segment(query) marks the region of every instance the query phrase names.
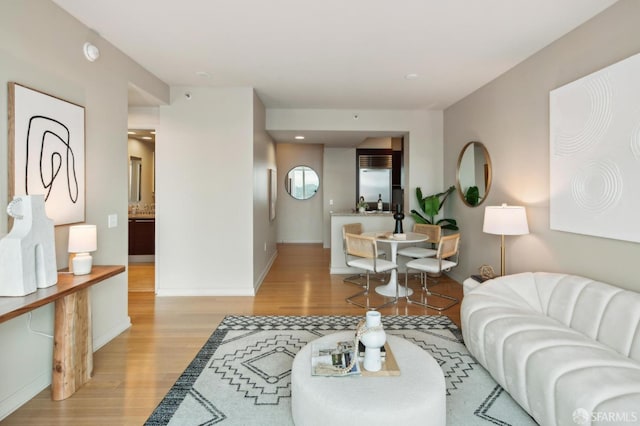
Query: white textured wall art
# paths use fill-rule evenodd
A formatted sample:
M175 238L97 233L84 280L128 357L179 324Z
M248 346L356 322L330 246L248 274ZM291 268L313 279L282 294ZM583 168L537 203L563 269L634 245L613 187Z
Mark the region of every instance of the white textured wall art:
M629 241L640 242L640 158L640 53L550 92L550 229Z

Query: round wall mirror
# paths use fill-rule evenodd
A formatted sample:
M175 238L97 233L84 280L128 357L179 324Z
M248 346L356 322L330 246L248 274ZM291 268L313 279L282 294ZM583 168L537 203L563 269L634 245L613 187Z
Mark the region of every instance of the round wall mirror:
M466 144L459 155L457 167L457 186L458 192L462 200L467 206L474 207L480 205L486 198L490 190L492 178L492 170L490 156L485 146L480 142L473 141Z
M319 178L316 172L310 167L301 165L293 168L288 172L285 178L285 188L288 194L294 198L300 200L305 200L311 198L317 193L319 186Z

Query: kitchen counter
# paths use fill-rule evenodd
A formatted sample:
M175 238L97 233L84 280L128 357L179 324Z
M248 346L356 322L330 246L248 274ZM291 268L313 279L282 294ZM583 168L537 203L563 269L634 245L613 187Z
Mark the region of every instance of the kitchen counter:
M130 219L155 219L155 214L144 214L140 213L142 214L129 214L128 217Z
M393 217L394 212L390 211L380 211L374 210L372 211L367 211L363 213L355 211L333 212L332 211L331 216L356 216L360 217L367 216L386 216Z

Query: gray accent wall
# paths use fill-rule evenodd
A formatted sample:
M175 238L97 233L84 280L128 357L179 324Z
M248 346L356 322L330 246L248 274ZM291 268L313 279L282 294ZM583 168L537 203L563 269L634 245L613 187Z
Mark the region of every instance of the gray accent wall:
M456 183L456 166L459 154L465 143L473 140L483 142L489 151L493 166L493 184L485 204L475 208L466 207L457 195L447 202L447 215L458 219L461 231L461 265L451 273L456 280L462 281L471 274L477 274L479 265L490 264L499 272L500 264L500 237L482 233L484 206L504 203L526 206L530 235L506 237L507 258L506 269L508 274L526 271L550 271L577 274L640 291L636 262L640 259L640 244L616 240L549 230L549 91L573 81L640 52L640 0L621 0L613 6L444 111L444 180L450 185ZM602 219L594 219L593 227L597 227Z

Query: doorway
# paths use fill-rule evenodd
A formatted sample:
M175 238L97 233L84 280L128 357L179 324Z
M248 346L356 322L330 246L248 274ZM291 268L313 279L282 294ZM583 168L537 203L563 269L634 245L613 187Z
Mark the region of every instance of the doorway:
M129 292L155 292L155 129L128 129L128 251L129 273Z

